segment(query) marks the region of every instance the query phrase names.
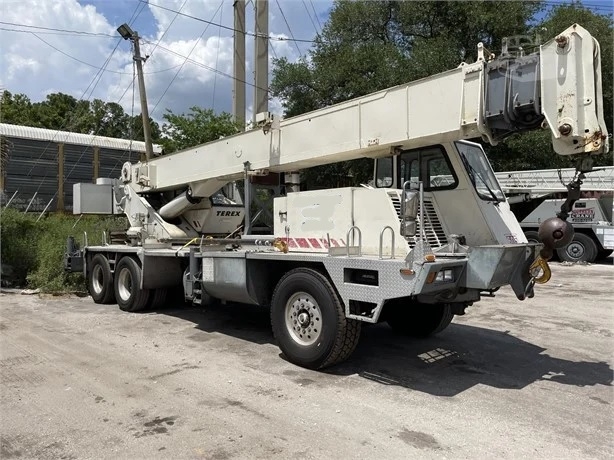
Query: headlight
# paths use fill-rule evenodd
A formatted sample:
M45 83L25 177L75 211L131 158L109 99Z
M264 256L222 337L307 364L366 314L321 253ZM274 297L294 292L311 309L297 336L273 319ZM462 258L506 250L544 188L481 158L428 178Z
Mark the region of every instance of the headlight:
M453 282L454 280L454 273L452 269L445 269L438 272L435 278L435 282Z

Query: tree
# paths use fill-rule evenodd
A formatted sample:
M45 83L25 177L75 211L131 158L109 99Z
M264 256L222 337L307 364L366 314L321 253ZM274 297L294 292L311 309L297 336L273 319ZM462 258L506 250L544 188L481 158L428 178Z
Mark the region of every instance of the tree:
M162 125L163 138L160 141L164 147L165 152L169 153L191 147L218 139L227 136L240 132L239 125L232 120L232 116L226 112L216 115L212 109L204 109L195 106L190 108L190 113L178 115L169 110L163 117L167 122Z
M29 98L23 94L13 94L6 90L2 94L0 101L0 122L4 123L20 125L28 125L32 122L33 112L32 104Z
M76 132L86 134L143 141L143 128L141 115L130 116L126 114L122 106L113 102L105 102L99 99L94 99L91 103L86 100L78 100L71 96L63 93L53 93L48 95L45 101L34 103L24 94L12 94L8 91L4 91L1 96L0 105L0 122L21 125ZM159 124L150 118L151 133L153 142L160 142L161 132Z
M53 93L48 95L44 101L33 104L34 116L38 123L38 126L49 129L55 129L82 133L87 131L90 120L90 103L86 100L78 100L72 96L62 93Z
M521 2L517 1L495 2L468 1L464 2L396 1L359 1L351 2L336 0L329 18L308 57L294 64L284 59L275 60L271 90L272 96L281 97L286 116L292 116L437 73L455 67L462 61L472 61L476 59L478 41L490 49L500 48L503 36L527 33L529 21L541 7L538 2ZM363 160L310 169L303 172L303 181L318 186L334 186L342 175L357 184L367 180L371 175L372 162Z

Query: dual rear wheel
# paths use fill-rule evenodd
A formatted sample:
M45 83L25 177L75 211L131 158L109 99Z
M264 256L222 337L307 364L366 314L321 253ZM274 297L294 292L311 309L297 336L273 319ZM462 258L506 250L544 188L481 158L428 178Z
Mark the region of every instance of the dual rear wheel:
M127 256L122 257L116 265L113 273L110 268L110 264L107 258L102 254L98 254L92 258L88 279L88 288L94 302L101 304L117 303L122 311L135 312L162 307L166 300L167 288L153 290L140 288L141 268L134 258Z

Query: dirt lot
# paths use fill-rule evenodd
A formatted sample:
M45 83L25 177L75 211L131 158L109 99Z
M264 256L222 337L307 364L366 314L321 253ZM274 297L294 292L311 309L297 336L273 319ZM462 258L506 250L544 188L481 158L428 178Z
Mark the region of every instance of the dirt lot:
M305 370L284 362L273 342L266 309L245 306L212 307L206 310L178 307L147 314L126 314L111 306L95 305L90 298L48 298L5 294L0 297L1 458L73 459L78 458L391 458L614 458L613 394L613 268L611 264L587 266L554 266L552 282L539 288L535 299L518 303L510 290L501 290L496 298L483 300L436 338L418 342L394 335L385 324L365 328L357 351L349 361L324 373Z

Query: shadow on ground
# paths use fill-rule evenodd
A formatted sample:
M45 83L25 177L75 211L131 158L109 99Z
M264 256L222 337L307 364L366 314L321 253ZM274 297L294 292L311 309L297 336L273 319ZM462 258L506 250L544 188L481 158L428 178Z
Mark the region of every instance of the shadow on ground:
M504 389L520 389L538 381L546 380L560 384L577 386L612 385L613 371L607 362L572 361L549 356L546 349L521 339L509 333L485 328L453 323L449 328L437 336L427 339L411 339L394 334L386 324L366 325L363 329L360 343L349 360L324 371L330 375L356 375L383 385L394 385L438 396L454 396L478 384ZM160 311L164 314L190 321L204 334L218 333L258 344L274 343L270 325L268 309L251 305L233 304L228 306L216 305L203 309L186 307Z

